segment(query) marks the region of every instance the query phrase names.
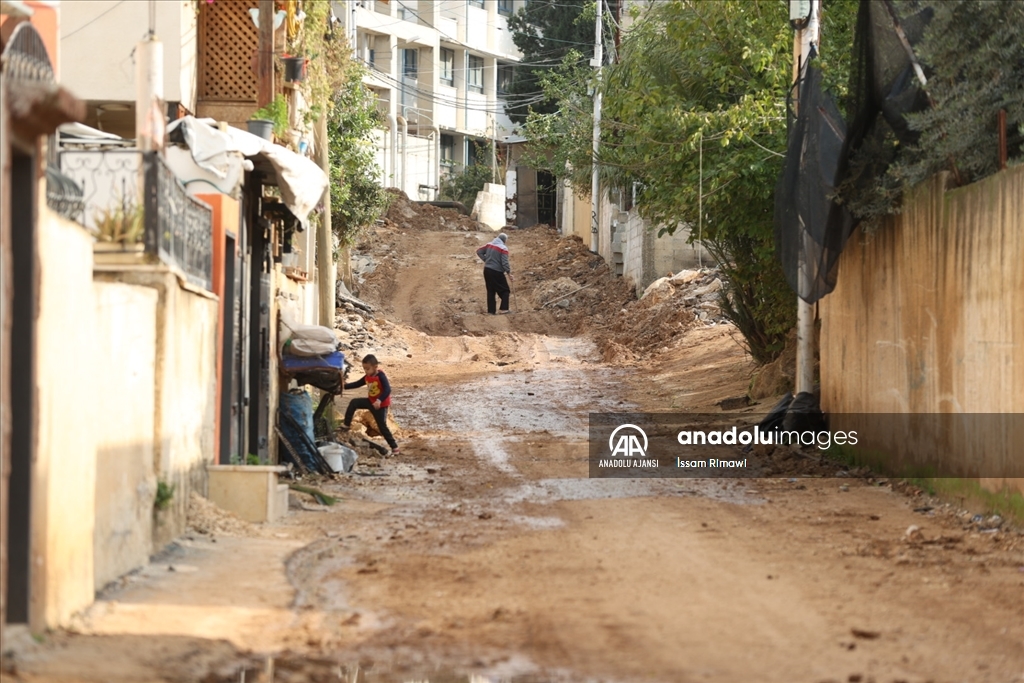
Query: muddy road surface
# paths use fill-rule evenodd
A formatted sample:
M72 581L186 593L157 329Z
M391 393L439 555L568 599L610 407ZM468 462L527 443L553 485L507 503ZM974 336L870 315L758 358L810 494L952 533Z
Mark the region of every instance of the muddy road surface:
M378 264L358 293L377 307L374 344L354 344L356 354L375 352L391 378L401 457L361 459L358 474L319 484L341 502L325 509L302 499L283 523L222 534L192 534L142 573L107 592L72 631L25 643L5 663L5 680L44 681L619 681L947 683L1024 681L1024 544L1018 532L980 530L949 509L884 479L842 478L594 480L587 477L587 414L594 411L711 409L718 400L745 393L752 369L728 325L689 326L631 362L608 362L607 332L624 306L623 290L592 286L565 307L545 306L545 284L565 275L581 286L606 276L584 256L559 263L566 242L542 228L512 233L509 243L517 273L517 314L486 316L482 276L472 251L493 235L461 230L416 230L388 224L364 247Z

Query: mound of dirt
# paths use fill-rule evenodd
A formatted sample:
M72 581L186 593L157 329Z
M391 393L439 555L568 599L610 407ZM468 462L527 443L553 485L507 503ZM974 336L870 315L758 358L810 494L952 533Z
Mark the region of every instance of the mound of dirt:
M636 298L631 283L617 276L601 257L592 253L578 236L560 236L557 230L546 225L538 225L526 230L532 233L542 233L546 239L532 241L531 250L521 255L514 251L513 270L516 275L515 287L533 300L536 306L550 312L562 334L577 335L606 328L619 309ZM519 240L518 233L510 233L510 244L515 245Z
M717 268L698 271L684 271L672 277L661 278L648 286L641 298L621 309L610 327L599 335L599 341L605 360L609 362L632 360L645 357L665 347L695 325L728 322L721 312L720 301L724 285Z
M577 291L582 287L579 284L571 279L566 277L562 277L555 280L542 283L534 289L532 296L537 305L541 306Z
M403 192L395 188L387 190L393 197L384 218L386 222L393 224L400 229L413 230L456 231L470 232L480 230L487 230L486 226L454 209L443 208L414 202Z
M188 528L197 533L211 535L238 536L247 536L255 534L255 527L249 523L222 509L193 490L190 497L187 512L187 522Z

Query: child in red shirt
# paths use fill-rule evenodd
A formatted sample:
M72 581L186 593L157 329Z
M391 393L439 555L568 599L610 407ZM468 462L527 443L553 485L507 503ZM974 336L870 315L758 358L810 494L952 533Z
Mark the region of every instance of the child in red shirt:
M399 455L399 449L397 443L387 425L387 414L391 401L391 386L384 372L379 369L379 362L373 354L364 357L362 361L365 376L353 382L344 384L344 389L355 389L365 385L368 389L368 398L360 398L352 399L347 407L344 419L344 428L349 429L356 409L368 409L373 416L380 432L391 448L391 455Z

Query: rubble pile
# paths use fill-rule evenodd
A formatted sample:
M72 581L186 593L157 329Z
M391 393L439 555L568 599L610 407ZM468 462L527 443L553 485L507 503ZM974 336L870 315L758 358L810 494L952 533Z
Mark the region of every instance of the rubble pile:
M709 325L727 322L720 305L724 284L719 269L684 270L674 276L660 278L647 287L640 299L622 308L602 340L602 346L606 360L628 360L647 355L664 347L689 328L699 324Z
M346 303L336 310L335 331L339 339L341 349L345 352L347 361L353 363L368 353L391 355L408 352L408 347L394 332L394 325L385 319L377 319L372 314Z
M187 525L189 529L196 533L207 535L240 536L253 535L254 527L249 523L222 509L193 490L190 496L187 511Z
M562 277L555 280L544 282L537 286L534 291L533 298L540 307L553 302L568 301L568 295L569 295L581 289L582 285L567 277ZM568 302L565 307L568 307Z
M421 204L411 201L405 193L392 187L388 192L392 194L392 200L384 217L385 223L389 223L401 229L421 230L474 232L480 230L487 230L486 226L454 209L437 207L429 204Z
M555 229L540 224L529 230L543 230L558 238L552 242L550 247L525 254L513 251L512 261L513 271L516 275L515 286L529 293L535 308L550 312L564 334L578 334L606 327L610 318L619 308L635 298L629 283L617 277L602 258L592 253L578 236L559 237ZM515 240L515 234L510 234L510 239Z

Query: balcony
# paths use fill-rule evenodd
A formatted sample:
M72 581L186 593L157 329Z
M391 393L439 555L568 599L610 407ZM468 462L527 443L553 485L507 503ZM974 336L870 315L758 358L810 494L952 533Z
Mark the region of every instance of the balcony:
M135 150L110 149L106 150L67 150L60 153L60 170L82 187L84 208L81 223L98 235L101 243L119 245L123 251L141 252L149 261L162 263L178 271L193 285L210 290L212 275L212 211L208 205L190 196L158 153Z

